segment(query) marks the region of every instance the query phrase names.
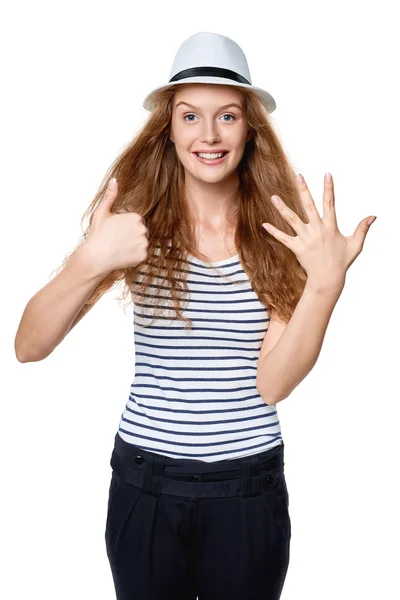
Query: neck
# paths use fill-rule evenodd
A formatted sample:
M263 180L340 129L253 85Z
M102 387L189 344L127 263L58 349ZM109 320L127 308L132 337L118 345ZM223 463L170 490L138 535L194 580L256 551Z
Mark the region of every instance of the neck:
M197 179L186 173L185 184L185 193L191 217L199 227L217 231L225 231L234 225L236 212L239 204L236 194L238 190L238 177L236 173L228 179L218 182L207 182Z

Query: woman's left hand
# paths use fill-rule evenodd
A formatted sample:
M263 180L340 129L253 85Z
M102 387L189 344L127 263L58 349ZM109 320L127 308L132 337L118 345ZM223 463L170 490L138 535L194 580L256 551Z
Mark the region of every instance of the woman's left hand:
M324 178L323 215L321 219L309 190L304 180L301 183L297 182L303 204L309 219L309 223L304 223L280 198L276 208L296 232L297 236L290 236L268 223L263 223L263 227L278 240L293 251L300 263L308 273L307 285L318 290L329 290L344 286L345 279L347 270L361 252L369 226L366 222L372 217L366 217L361 221L352 236L344 237L337 226L333 180L329 182Z

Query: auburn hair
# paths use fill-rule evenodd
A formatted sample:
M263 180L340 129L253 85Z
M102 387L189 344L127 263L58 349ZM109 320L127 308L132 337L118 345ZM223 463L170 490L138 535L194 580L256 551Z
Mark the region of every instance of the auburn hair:
M141 128L109 168L97 193L81 218L81 229L85 218L89 216L89 222L77 247L67 255L57 271L65 267L76 250L89 236L92 217L104 194L110 177L116 177L118 184L118 195L111 209L112 214L121 209L141 214L149 231L148 258L137 266L114 270L102 279L85 304L92 305L107 291L120 281L124 281L124 290L117 300L125 300L129 296L133 303L143 303L146 296L152 298L154 320L163 313L159 305L171 302L177 319L186 322L186 328L192 329L192 321L183 315L181 302L188 292L186 261L188 253L207 262L207 257L198 252L193 224L190 219L185 198L185 178L184 169L169 138L174 94L183 88L181 84L158 91L156 105ZM247 119L251 138L246 144L242 158L238 166L239 186L234 200L238 202L234 235L234 242L243 268L260 302L268 308L270 317L288 322L302 294L308 275L294 253L264 229L262 223L269 222L285 233L296 236L296 232L270 201L271 194L276 194L307 224L308 220L295 179L296 174L286 154L268 112L253 89L234 87L243 94L243 111ZM160 289L165 289L165 295L154 294L152 282L157 277L162 283ZM144 275L140 282L135 282L139 275Z

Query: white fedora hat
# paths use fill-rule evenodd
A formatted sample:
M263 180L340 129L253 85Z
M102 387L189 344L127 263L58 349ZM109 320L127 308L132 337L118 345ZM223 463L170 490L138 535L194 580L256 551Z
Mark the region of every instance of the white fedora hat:
M266 90L252 85L250 73L246 57L239 45L231 39L225 36L210 32L199 32L186 39L179 48L175 57L168 82L153 89L144 99L143 106L147 111L152 111L156 104L154 94L158 91L176 84L199 83L230 85L253 89L258 95L269 113L273 112L277 106L273 97Z

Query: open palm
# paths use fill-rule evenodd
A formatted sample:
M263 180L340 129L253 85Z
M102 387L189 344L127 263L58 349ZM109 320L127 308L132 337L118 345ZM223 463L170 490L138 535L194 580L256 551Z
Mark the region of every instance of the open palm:
M323 217L321 218L306 183L302 177L302 182L297 181L301 199L310 222L305 224L278 196L272 196L271 200L278 198L279 202L275 205L277 209L296 232L298 236L291 236L283 232L269 223L263 223L263 227L278 240L293 251L300 263L307 272L309 282L316 285L320 289L329 288L344 282L347 270L361 252L370 224L377 218L366 217L359 223L352 236L346 237L338 230L335 207L335 198L333 180L324 179L323 206Z

